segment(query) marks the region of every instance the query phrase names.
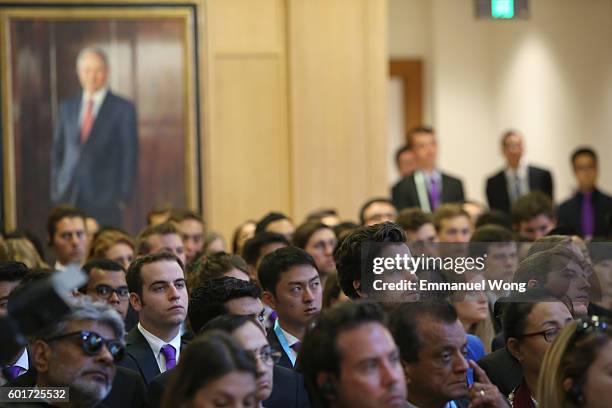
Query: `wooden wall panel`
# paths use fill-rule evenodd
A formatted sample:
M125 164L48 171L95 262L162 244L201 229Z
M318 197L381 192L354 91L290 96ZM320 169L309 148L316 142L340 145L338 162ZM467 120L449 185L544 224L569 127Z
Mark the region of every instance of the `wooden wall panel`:
M386 143L386 57L385 2L381 0L289 0L288 27L291 112L291 126L294 215L299 221L311 210L324 206L336 207L343 218L356 218L359 207L370 196L388 194L385 181L386 157L385 149Z
M223 233L230 240L232 229L247 218L259 218L268 211L275 210L291 213L289 179L289 143L287 117L287 92L286 55L284 41L284 3L279 0L214 0L207 3L208 30L207 34L208 60L206 65L207 107L207 139L205 145L205 214L212 228Z

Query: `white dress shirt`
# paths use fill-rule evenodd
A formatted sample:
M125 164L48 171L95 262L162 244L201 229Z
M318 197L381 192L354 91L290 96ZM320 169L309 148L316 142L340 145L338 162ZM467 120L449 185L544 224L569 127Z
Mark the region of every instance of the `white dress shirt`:
M508 194L512 203L519 197L516 197L517 185L517 177L518 179L518 190L522 196L529 193L528 169L528 165L525 161L521 161L516 169L506 168L504 172L506 178L507 184Z
M300 340L299 339L283 329L281 326L281 330L286 340L289 347L290 351L293 355L294 358L297 358L297 352L293 349L293 345L300 342Z
M176 352L176 362L178 365L180 351L181 347L181 336L180 329L176 336L168 343L159 338L148 331L138 322L137 328L145 338L152 350L161 373L166 372L166 361L164 356L161 351L161 349L164 345L169 344L175 348Z

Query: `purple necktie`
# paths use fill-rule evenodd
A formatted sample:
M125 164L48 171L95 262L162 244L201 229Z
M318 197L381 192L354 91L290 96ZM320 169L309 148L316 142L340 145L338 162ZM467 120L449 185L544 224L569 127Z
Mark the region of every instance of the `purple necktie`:
M299 353L300 348L301 346L301 342L299 341L295 343L294 343L291 347L296 354Z
M431 177L430 182L429 197L431 205L431 209L432 211L439 207L440 203L440 193L436 179L433 177Z
M165 344L161 349L161 351L165 358L166 364L166 370L173 369L176 365L176 352L175 348L171 345L169 344Z
M594 233L594 211L592 201L592 193L582 193L582 232L584 237L592 237Z
M11 381L15 380L20 374L22 368L18 366L14 365L13 366L9 366L2 369L2 372L6 380L10 382Z

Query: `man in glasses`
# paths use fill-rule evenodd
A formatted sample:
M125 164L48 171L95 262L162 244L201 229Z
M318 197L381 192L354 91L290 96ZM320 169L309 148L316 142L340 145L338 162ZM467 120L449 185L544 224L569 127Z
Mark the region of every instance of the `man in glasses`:
M82 407L94 407L110 394L116 372L115 362L122 357L124 349L123 341L124 333L123 322L118 314L108 306L84 299L75 299L73 310L58 323L35 336L31 346L32 359L36 370L35 386L40 387L69 387L69 397L72 405Z
M129 290L126 281L126 275L125 271L121 265L113 261L106 259L92 260L84 265L83 269L89 277L88 283L79 289L79 292L89 296L95 301L106 302L120 314L123 319L126 317L129 304Z

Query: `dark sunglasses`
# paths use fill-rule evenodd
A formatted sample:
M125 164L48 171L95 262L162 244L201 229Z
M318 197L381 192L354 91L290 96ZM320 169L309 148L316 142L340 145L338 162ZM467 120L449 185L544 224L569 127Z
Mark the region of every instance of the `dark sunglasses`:
M101 351L103 346L107 346L106 347L112 356L115 362L119 362L123 358L125 349L123 343L119 341L104 338L95 332L87 331L77 331L68 333L45 339L46 342L58 341L59 340L70 337L79 336L81 346L85 353L90 356L95 356Z
M120 299L125 299L129 297L129 290L127 286L121 286L117 288L114 288L109 285L101 284L89 290L95 290L96 294L102 297L106 297L108 300L115 292Z

